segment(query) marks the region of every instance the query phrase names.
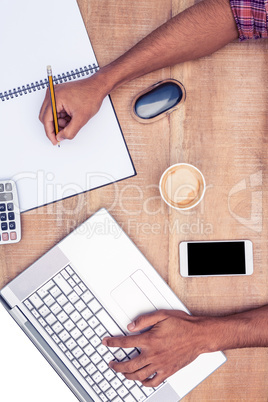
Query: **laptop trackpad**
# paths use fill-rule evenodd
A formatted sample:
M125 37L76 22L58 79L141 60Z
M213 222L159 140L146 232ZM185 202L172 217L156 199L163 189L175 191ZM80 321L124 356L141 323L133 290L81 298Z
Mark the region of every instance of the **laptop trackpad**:
M157 310L145 294L135 282L131 277L129 277L111 292L111 296L116 302L120 308L126 315L131 322L139 316L139 315L155 311Z
M137 270L129 277L111 292L111 296L116 302L131 322L139 316L139 315L149 313L161 309L172 309L171 305L167 301L153 283L142 270Z

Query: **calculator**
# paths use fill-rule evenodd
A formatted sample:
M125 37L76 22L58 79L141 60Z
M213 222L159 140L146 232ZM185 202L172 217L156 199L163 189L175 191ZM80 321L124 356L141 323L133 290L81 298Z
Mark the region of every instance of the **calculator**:
M21 239L21 227L20 212L18 198L16 183L12 180L0 180L0 244L9 244L19 242Z

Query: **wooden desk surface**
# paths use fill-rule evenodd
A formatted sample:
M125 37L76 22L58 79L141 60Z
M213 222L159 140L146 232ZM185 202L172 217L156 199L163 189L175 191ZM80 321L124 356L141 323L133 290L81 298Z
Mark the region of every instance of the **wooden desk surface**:
M194 314L221 314L239 311L268 303L267 224L268 204L267 200L268 66L268 41L242 43L234 42L211 56L171 68L164 69L136 80L115 91L111 96L138 174L134 178L22 214L22 241L16 245L0 247L0 288L53 246L100 207L107 207L140 249L181 299ZM100 65L104 65L124 52L139 40L173 15L195 3L191 0L151 0L130 2L126 0L78 0L79 6ZM268 401L268 349L253 349L226 351L228 361L186 397L185 401ZM230 239L252 239L254 246L254 273L251 277L184 279L179 274L178 245L181 240ZM201 169L207 181L207 192L201 204L190 212L179 213L170 209L159 199L158 184L161 173L170 165L177 162L190 162ZM138 124L130 115L131 102L136 93L158 81L172 76L182 82L186 88L187 98L183 107L168 117L149 125Z

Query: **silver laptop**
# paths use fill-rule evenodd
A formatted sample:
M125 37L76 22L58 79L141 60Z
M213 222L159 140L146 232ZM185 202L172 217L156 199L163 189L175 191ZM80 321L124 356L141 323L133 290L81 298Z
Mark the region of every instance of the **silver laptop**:
M80 401L147 402L177 402L227 360L222 352L200 355L196 360L170 377L157 388L148 388L137 382L127 380L123 375L110 369L109 364L110 360L125 361L139 355L139 350L134 348L125 350L118 348L109 349L101 343L102 338L110 335L115 336L129 333L126 326L137 316L160 309L178 309L189 312L141 253L112 217L105 209L101 209L0 291L0 301L23 330Z

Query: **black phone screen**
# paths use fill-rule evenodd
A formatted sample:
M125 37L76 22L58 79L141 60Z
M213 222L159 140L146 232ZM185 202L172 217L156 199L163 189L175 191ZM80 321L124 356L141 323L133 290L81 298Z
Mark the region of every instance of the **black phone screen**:
M187 244L188 254L188 275L191 276L214 275L240 275L246 273L245 252L245 243L241 240L236 242L212 242L190 243Z

